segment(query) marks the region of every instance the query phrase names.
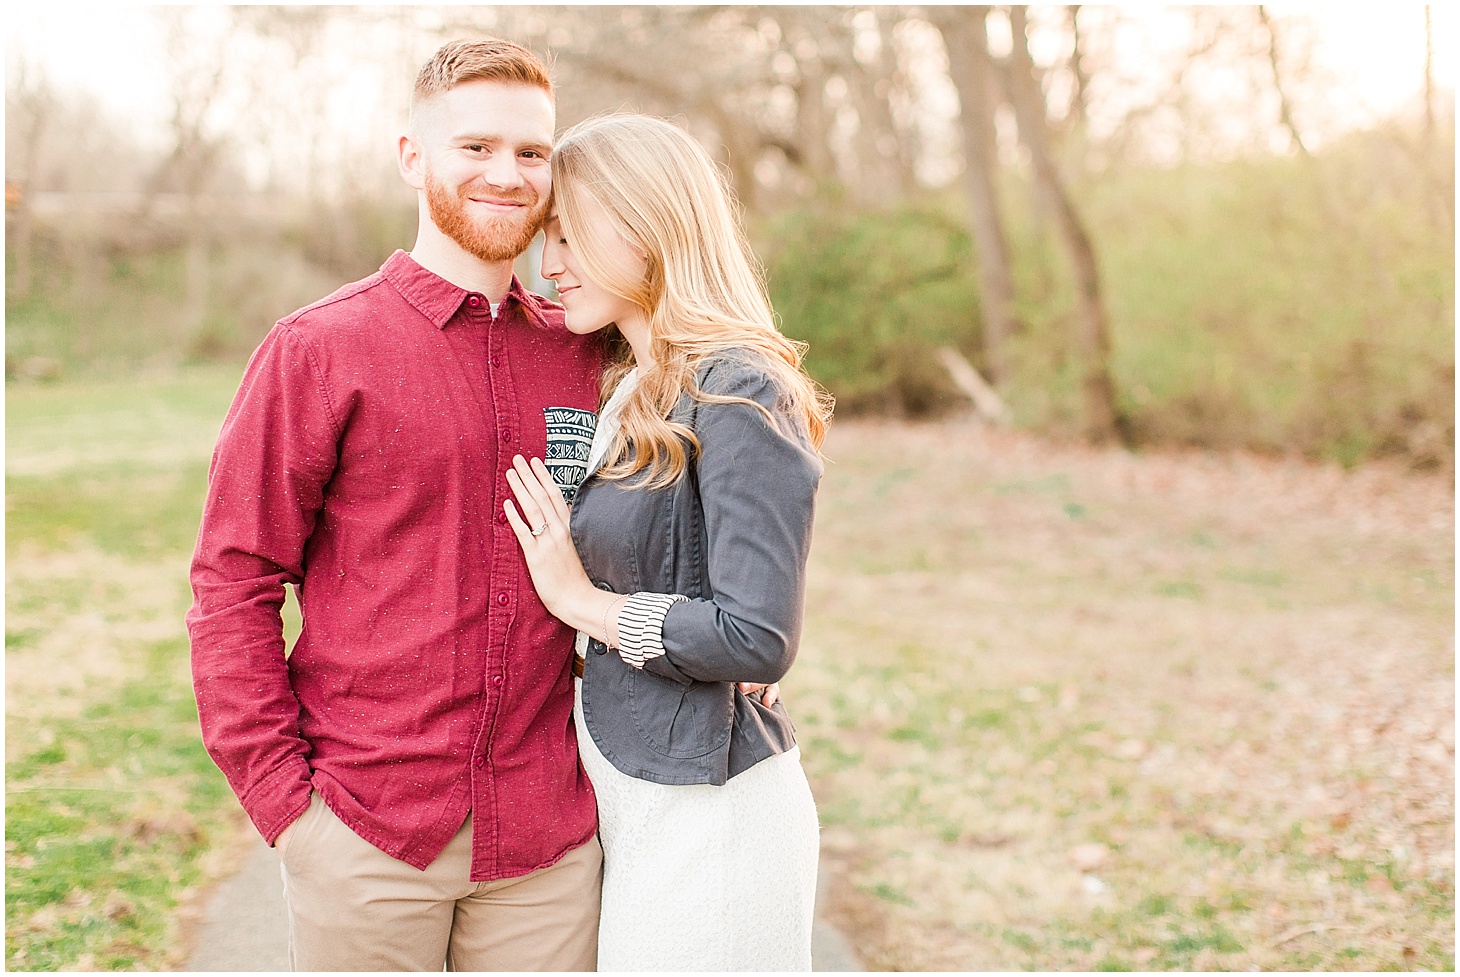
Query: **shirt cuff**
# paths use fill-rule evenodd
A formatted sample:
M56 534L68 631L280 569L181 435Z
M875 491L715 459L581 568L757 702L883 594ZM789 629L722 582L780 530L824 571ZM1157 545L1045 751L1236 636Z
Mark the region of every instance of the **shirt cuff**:
M617 617L620 657L633 668L641 669L646 661L666 654L662 639L663 624L669 610L674 603L688 601L687 597L676 594L639 592L629 596Z

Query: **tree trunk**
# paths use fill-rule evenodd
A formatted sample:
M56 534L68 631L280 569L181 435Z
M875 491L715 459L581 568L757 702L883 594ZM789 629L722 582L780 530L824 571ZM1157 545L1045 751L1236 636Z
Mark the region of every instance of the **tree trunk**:
M1069 5L1068 10L1069 22L1072 38L1072 49L1069 62L1074 82L1074 89L1070 109L1070 127L1082 136L1087 119L1089 77L1084 63L1085 51L1078 21L1081 5Z
M1435 116L1434 109L1433 72L1433 32L1430 5L1425 5L1424 10L1425 40L1424 82L1424 138L1426 147L1432 144L1434 135Z
M1091 242L1051 156L1047 135L1047 121L1043 95L1035 81L1032 60L1027 47L1025 6L1012 6L1010 14L1014 42L1009 59L1009 90L1022 140L1029 151L1037 179L1043 184L1053 213L1054 222L1069 259L1075 284L1077 315L1077 343L1081 357L1081 385L1085 403L1087 433L1094 441L1105 442L1122 434L1123 423L1115 407L1114 385L1109 372L1110 348L1109 326L1103 305L1096 257Z
M987 6L930 8L943 35L949 59L950 75L959 94L965 161L964 182L970 209L970 228L975 244L982 316L985 367L995 387L1007 381L1006 343L1018 327L1014 311L1014 290L1007 245L997 199L992 60L988 52L986 29Z
M1311 156L1298 129L1291 111L1291 106L1282 81L1277 33L1265 7L1260 4L1256 9L1260 21L1267 32L1268 40L1268 58L1274 85L1279 101L1280 121L1288 131L1294 144L1303 156Z
M825 104L826 75L819 58L798 60L799 78L794 88L797 101L797 135L803 168L819 188L836 182L836 167L830 147L831 118Z
M847 70L855 99L855 106L860 122L857 135L857 158L860 171L859 191L863 200L874 208L891 210L916 190L915 170L903 149L906 141L898 129L891 105L897 70L895 59L891 54L891 30L895 22L883 10L877 10L877 29L880 39L878 54L869 64L849 57Z

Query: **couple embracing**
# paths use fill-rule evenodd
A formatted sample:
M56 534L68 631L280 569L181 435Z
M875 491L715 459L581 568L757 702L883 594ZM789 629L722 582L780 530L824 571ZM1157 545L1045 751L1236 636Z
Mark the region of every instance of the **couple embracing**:
M421 201L418 241L371 276L279 321L251 359L218 440L191 577L195 600L187 619L203 739L256 827L280 851L294 970L808 970L817 857L817 816L777 685L797 652L820 446L830 408L800 368L800 348L779 333L728 193L705 150L672 124L645 116L607 116L578 125L554 144L553 87L541 62L518 44L493 39L446 44L419 73L398 164ZM511 266L543 229L543 276L556 281L561 307L521 288ZM304 629L286 660L280 613L286 583L298 588Z

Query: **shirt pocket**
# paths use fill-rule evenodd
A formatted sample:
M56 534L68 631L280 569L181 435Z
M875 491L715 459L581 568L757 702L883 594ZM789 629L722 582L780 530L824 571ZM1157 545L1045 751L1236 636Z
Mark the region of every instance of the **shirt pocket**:
M571 505L574 501L579 487L587 474L588 463L597 416L594 412L570 407L545 407L544 411L546 431L544 462L567 503Z
M667 757L683 759L699 757L723 748L729 740L733 715L732 686L727 683L696 682L686 687L654 674L634 669L630 677L629 686L630 710L635 726L643 740L656 752Z

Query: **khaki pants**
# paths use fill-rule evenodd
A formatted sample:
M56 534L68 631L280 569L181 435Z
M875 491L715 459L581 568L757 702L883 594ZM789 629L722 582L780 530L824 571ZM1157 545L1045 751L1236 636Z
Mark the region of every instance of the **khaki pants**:
M549 866L520 877L479 883L469 882L471 818L424 872L391 857L357 836L314 793L309 807L290 831L281 860L289 923L290 962L294 971L438 971L533 971L595 971L603 855L596 838Z

